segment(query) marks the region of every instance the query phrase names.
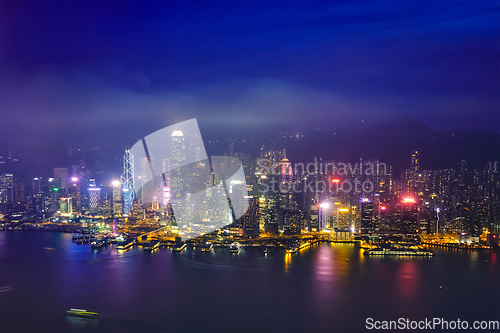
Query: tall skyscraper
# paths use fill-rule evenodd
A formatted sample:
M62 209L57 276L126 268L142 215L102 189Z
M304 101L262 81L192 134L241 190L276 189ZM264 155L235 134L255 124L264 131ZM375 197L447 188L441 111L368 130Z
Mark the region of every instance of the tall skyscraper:
M350 211L348 207L339 207L337 210L337 228L342 229L349 229L351 228L351 224Z
M236 221L237 226L244 228L244 235L247 236L254 237L259 235L259 203L257 197L249 197L249 207L245 214Z
M13 203L15 198L14 193L14 175L12 174L4 174L0 176L0 202L6 203L9 204Z
M291 163L288 159L284 158L280 163L280 186L279 190L280 194L280 208L286 210L292 208L292 189L293 175Z
M414 198L404 198L401 204L401 228L402 233L409 234L417 234L418 230L418 205Z
M113 195L113 205L112 203L113 211L113 216L118 216L122 215L123 210L122 191L122 183L119 181L113 181L112 183Z
M59 190L62 191L66 191L68 187L68 168L54 168L54 178L59 184Z
M370 234L374 232L375 231L374 218L373 206L373 202L366 198L365 198L361 200L361 234Z
M88 188L89 194L89 210L91 214L95 214L98 213L98 206L100 199L100 188L93 186L92 186Z
M129 149L126 149L123 158L123 173L121 178L123 185L123 215L128 216L131 211L132 204L134 197L134 157L131 153Z
M414 151L412 155L411 162L411 169L413 174L418 174L420 171L420 162L419 153L418 151Z
M43 181L42 177L37 177L33 178L32 190L32 194L36 194L40 192L42 192L42 181Z
M420 170L420 160L419 153L418 151L414 151L411 157L411 166L409 174L409 189L408 194L413 195L417 193L418 193L420 176L419 178Z
M171 149L172 155L170 163L171 168L170 177L170 193L172 201L171 202L174 212L185 212L185 202L184 198L180 199L183 195L185 188L185 178L183 165L186 159L186 148L184 135L182 131L173 131L171 139Z
M317 231L321 231L330 230L330 223L329 218L331 209L332 209L329 203L325 202L319 205L319 217L318 215L319 223L319 230Z
M72 176L68 185L67 194L73 198L74 211L79 212L80 212L81 208L82 195L81 194L81 186L82 180L81 178L76 176Z

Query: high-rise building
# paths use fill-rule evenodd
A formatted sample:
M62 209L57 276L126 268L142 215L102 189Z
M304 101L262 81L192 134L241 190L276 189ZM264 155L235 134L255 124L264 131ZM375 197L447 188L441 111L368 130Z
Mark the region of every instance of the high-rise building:
M0 176L0 203L5 203L9 204L13 203L15 199L14 192L14 175L12 174L4 174Z
M171 204L175 217L175 212L185 212L185 201L183 198L185 187L185 175L184 173L185 169L181 167L184 165L186 158L186 148L184 135L182 131L173 131L171 139L171 149L172 155L170 165L171 168L170 177Z
M113 209L113 216L121 216L123 211L122 189L122 183L117 180L112 182L113 196L113 201L112 205Z
M21 204L26 202L27 200L27 195L26 184L25 180L21 178L15 177L14 180L14 200L17 204Z
M68 183L67 194L73 198L74 211L79 212L80 212L81 208L82 195L81 190L82 180L81 178L73 175Z
M270 192L271 193L267 193L266 204L267 204L266 211L265 232L272 235L277 235L279 230L278 219L278 195L274 193Z
M405 193L409 195L414 195L419 192L420 182L420 161L419 152L415 150L412 154L411 159L411 166L406 176L408 185L408 191Z
M65 192L63 191L67 191L68 185L68 168L54 168L54 178L59 184L59 190Z
M97 214L98 212L98 207L100 199L100 188L93 186L92 186L88 188L89 194L89 210L91 214Z
M350 229L351 227L351 222L350 211L348 207L339 207L337 210L337 228L342 229Z
M412 172L414 175L418 175L420 171L420 162L419 153L418 151L414 151L411 158L411 168Z
M330 218L329 220L330 214L330 210L331 208L329 203L328 202L324 202L319 205L318 217L319 229L318 231L321 231L330 230L331 226L330 225Z
M287 210L292 209L292 190L293 174L292 167L290 161L285 157L280 163L280 185L279 189L280 197L280 209Z
M72 198L70 197L66 197L68 198L60 198L60 214L63 216L69 216L73 213Z
M254 197L249 197L249 205L248 209L243 216L238 219L236 223L243 227L245 236L254 237L259 236L259 205L258 198Z
M403 198L401 205L401 232L405 234L417 234L418 230L418 204L414 198Z
M361 209L361 234L370 234L374 232L375 231L374 214L373 207L373 202L366 198L363 198L360 203Z
M37 177L33 178L32 190L32 194L36 194L40 192L42 192L42 186L43 178L41 177Z
M123 158L123 173L121 177L121 180L123 184L123 215L128 216L131 211L132 204L134 197L134 157L131 153L129 149L126 149Z

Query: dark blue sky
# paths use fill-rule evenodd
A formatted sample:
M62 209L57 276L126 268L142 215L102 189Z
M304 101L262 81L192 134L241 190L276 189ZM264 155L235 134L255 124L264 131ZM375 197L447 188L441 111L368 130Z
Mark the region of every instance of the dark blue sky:
M86 2L2 1L0 5L0 140L15 139L27 144L65 140L74 144L92 145L102 141L129 142L178 121L196 117L202 129L230 129L253 130L276 128L304 129L318 127L333 127L363 120L374 123L403 119L418 120L434 129L479 128L500 131L500 1L473 1L305 2L244 2L90 1Z

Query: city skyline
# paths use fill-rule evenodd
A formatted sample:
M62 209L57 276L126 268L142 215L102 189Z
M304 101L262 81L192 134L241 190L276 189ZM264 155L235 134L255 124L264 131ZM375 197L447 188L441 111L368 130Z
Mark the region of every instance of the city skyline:
M353 234L395 231L425 235L446 232L478 237L483 231L498 232L499 218L499 194L498 161L490 161L480 169L470 168L466 160L462 158L456 167L442 170L421 170L420 152L414 151L409 159L410 167L400 174L395 174L392 166L378 160L360 160L355 164L316 159L310 163L292 162L286 158L286 150L276 151L262 148L260 156L255 160L243 153L232 151L231 145L226 155L239 157L244 161L242 177L246 178L253 213L248 213L240 220L241 213L219 226L237 223L259 224L260 231L298 233L343 228ZM167 219L165 223L188 229L204 220L217 219L216 215L209 218L208 211L217 211L218 201L208 204L217 190L207 197L178 198L172 204L170 194L190 192L187 185L202 189L187 177L188 173L200 178L196 182L206 183L202 175L204 167L200 165L187 168L185 173L178 173L179 167L174 167L176 173L164 175L161 184L157 182L136 182L137 188L131 188L128 183L108 176L95 178L99 174L84 165L53 168L54 177L36 177L28 181L12 174L2 174L0 181L0 207L4 216L31 217L33 222L50 219L79 222L77 217L106 219L131 217L135 220L144 213L161 212L163 217L178 213L183 215L183 222L177 217L177 224ZM184 144L182 132L177 130L172 135L174 161L153 159L154 164L177 163L183 159ZM123 162L123 173L131 169L140 170L141 157L137 165ZM185 210L191 200L199 201L200 209ZM150 168L142 166L142 170L133 176L139 180ZM407 214L412 226L399 225ZM218 170L225 163L212 161L214 170ZM221 168L210 183L223 176ZM124 160L130 158L130 150L125 150ZM263 215L271 216L272 220L264 222ZM416 209L405 213L406 208ZM349 212L344 218L341 212Z
M0 0L0 332L91 332L223 333L360 332L373 329L499 330L500 299L500 1L274 1Z

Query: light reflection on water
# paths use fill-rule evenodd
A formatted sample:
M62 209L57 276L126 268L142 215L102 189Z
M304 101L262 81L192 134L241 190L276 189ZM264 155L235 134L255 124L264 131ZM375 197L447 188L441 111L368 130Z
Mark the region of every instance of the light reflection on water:
M247 247L235 256L220 247L209 253L203 253L198 249L188 249L181 253L173 253L163 247L151 253L136 247L119 254L112 246L94 252L89 245L77 245L71 242L71 235L45 232L3 232L0 236L0 286L13 285L15 289L0 294L0 304L10 304L0 312L0 321L8 331L79 331L88 330L102 332L142 331L161 332L168 326L170 331L220 331L221 327L229 331L326 331L356 332L363 330L366 316L384 319L435 317L492 320L500 307L499 268L496 252L470 252L436 249L434 258L397 257L365 257L357 244L316 244L289 256L283 250L270 248L267 255ZM68 318L64 312L70 308L81 308L96 311L111 318L91 323L86 319ZM251 316L253 325L242 325ZM47 252L44 247L57 249ZM483 295L490 295L486 302Z

